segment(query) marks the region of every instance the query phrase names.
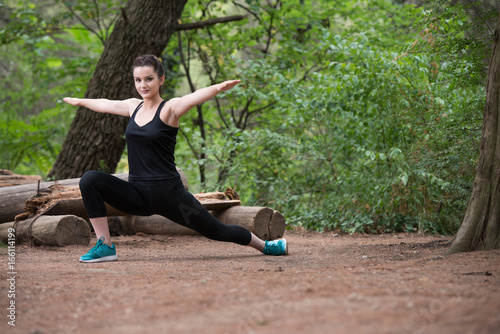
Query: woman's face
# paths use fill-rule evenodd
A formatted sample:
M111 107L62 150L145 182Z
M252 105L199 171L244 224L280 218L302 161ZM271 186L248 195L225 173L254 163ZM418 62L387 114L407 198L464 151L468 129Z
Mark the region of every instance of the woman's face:
M154 97L159 94L160 88L164 81L164 77L159 78L153 67L149 66L143 66L134 68L133 73L134 77L135 87L138 93L144 98L150 98Z

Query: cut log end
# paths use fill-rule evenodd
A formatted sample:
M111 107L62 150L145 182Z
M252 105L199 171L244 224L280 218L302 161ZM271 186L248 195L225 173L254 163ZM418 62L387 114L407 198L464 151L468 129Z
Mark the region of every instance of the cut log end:
M283 237L286 227L286 221L284 216L279 212L275 210L274 209L269 225L269 230L270 236L269 234L270 239L268 240L273 240L278 239Z
M90 241L91 234L89 225L85 220L79 217L72 215L64 216L61 219L54 232L53 238L55 241L57 246L64 246L73 244L80 245L88 245Z
M87 245L90 243L91 231L87 222L82 218L72 215L64 215L62 216L41 216L35 219L28 219L23 221L1 224L0 235L0 240L6 240L8 228L13 227L16 231L16 243L28 243L37 246L45 245L50 246L63 246L75 244L80 245Z

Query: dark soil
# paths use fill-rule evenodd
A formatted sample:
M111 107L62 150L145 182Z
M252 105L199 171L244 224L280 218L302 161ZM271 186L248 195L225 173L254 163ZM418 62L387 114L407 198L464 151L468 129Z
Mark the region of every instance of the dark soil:
M120 261L94 264L79 263L78 258L89 250L87 246L69 246L64 248L16 246L15 300L16 310L15 327L8 325L9 288L6 250L0 251L3 265L0 288L2 317L0 333L224 333L439 333L500 333L500 251L482 251L445 256L451 240L449 237L415 235L350 236L286 231L290 255L282 257L265 256L247 247L217 242L194 236L157 236L141 235L114 237Z

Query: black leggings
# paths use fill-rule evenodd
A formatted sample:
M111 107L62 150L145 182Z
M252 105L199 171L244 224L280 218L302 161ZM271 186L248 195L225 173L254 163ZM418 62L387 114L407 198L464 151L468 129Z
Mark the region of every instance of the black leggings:
M80 188L86 210L89 218L107 217L105 202L118 210L132 215L147 216L155 214L161 215L179 224L194 230L206 237L215 240L232 242L242 245L248 245L251 240L251 233L246 229L240 226L223 224L210 214L192 194L185 190L180 178L164 181L131 181L127 182L107 173L96 171L87 171L80 180Z

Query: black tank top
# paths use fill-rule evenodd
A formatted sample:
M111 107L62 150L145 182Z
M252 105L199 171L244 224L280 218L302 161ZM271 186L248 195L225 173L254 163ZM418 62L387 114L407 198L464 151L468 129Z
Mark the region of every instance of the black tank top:
M160 118L160 112L163 106L166 101L162 101L155 114L153 119L148 123L142 126L137 125L135 121L135 117L139 109L143 106L142 101L132 115L130 119L125 133L128 147L129 176L129 180L134 181L167 180L179 177L175 163L174 153L176 142L176 136L179 129L165 124Z

